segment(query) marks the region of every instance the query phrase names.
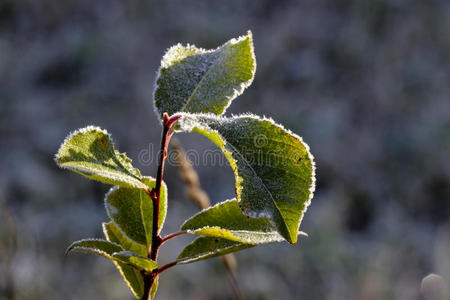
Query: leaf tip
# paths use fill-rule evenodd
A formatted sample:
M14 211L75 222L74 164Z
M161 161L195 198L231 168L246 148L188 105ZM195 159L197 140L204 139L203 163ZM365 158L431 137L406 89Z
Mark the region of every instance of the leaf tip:
M89 125L87 126L82 128L76 129L78 130L73 131L66 136L64 140L61 144L57 152L54 157L54 159L57 165L61 168L66 168L65 166L61 164L60 160L61 156L62 151L63 153L64 148L69 141L74 137L80 134L88 133L88 132L92 131L96 131L102 133L106 135L111 139L111 137L109 133L105 130L97 126L93 125Z

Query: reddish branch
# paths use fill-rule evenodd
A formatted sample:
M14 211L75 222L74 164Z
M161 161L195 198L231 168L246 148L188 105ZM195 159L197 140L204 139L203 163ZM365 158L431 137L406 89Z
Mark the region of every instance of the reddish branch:
M188 233L185 231L181 231L179 232L178 232L168 235L161 239L161 245L165 243L167 241L178 236L183 235Z
M148 257L152 260L156 262L159 248L164 241L169 238L162 239L159 233L159 221L160 199L163 174L165 162L167 154L168 145L173 134L173 126L177 120L182 116L176 115L170 117L164 112L163 119L163 128L160 153L159 154L159 162L155 187L151 190L147 189L146 192L152 200L153 208L152 237L151 249L148 249ZM159 273L176 264L176 262L171 265L169 264L153 271L152 273L143 273L144 281L144 294L142 298L144 300L148 300L151 288Z
M156 273L158 274L156 275L158 275L168 269L174 266L178 263L178 261L174 261L174 262L169 263L159 268L158 269Z

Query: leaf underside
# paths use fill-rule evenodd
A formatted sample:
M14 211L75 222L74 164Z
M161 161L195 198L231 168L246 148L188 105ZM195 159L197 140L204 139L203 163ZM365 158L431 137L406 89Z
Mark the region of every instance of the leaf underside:
M109 216L123 233L132 240L140 244L146 245L149 250L151 242L153 211L153 206L151 198L147 195L143 189L135 189L115 186L109 191L105 198L105 206ZM161 187L159 218L159 229L160 231L165 220L167 209L167 186L163 183ZM152 178L143 176L142 181L150 191L155 187L156 181Z
M69 169L91 179L111 184L128 187L145 188L145 186L141 181L141 173L131 165L131 160L126 155L115 150L113 144L109 135L106 131L94 126L89 126L78 130L68 136L61 146L55 158L58 165L62 168Z
M312 197L315 185L315 170L313 158L308 147L301 138L268 119L264 119L251 115L245 115L226 118L209 114L189 114L183 113L179 122L180 130L188 132L197 132L207 137L221 149L230 163L235 175L237 197L241 209L246 215L257 218L264 217L270 219L280 234L291 243L295 243L297 239L298 229L304 213Z
M179 264L183 264L192 263L197 261L227 254L241 250L253 247L255 245L245 244L238 242L220 238L210 237L199 237L190 244L185 247L178 257L177 260Z
M139 270L144 270L148 272L149 272L157 268L158 266L156 262L144 257L138 255L129 251L123 251L119 252L113 253L112 257L113 259L125 264L132 266Z
M132 241L122 233L112 221L108 223L103 223L103 231L105 236L107 240L117 244L121 245L124 250L131 251L138 254L142 256L146 255L147 250L145 246ZM132 267L124 263L118 261L114 261L115 265L122 276L125 282L130 289L133 294L137 299L141 299L144 291L144 284L142 276L139 271Z
M103 231L105 236L107 240L120 245L125 250L133 252L141 256L147 256L147 249L145 245L137 243L128 238L124 233L122 233L115 223L111 221L107 223L103 223Z
M241 94L246 87L250 85L253 79L256 67L256 63L254 55L253 43L251 31L245 36L231 40L214 50L207 50L198 48L189 45L185 47L180 44L171 47L163 57L156 82L154 97L154 104L159 117L165 112L171 115L180 112L200 113L205 112L217 114L222 114L234 99Z
M238 242L250 244L258 244L281 241L284 240L267 218L251 218L243 214L236 199L232 199L218 204L202 211L195 215L184 223L181 229L187 231L192 234L222 238Z
M96 239L85 239L83 240L77 241L71 244L66 251L66 255L72 251L90 253L98 255L103 256L109 259L112 259L112 253L123 251L122 247L115 243L106 240Z

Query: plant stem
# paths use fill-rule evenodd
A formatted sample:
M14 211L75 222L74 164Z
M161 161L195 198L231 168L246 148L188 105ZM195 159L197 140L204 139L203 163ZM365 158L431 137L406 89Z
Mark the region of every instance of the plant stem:
M178 261L174 261L172 262L167 264L159 268L158 267L157 274L158 275L168 269L174 266L178 263Z
M156 261L158 253L158 250L161 244L162 240L159 234L159 214L160 198L162 181L165 162L167 155L167 150L170 139L173 133L172 126L181 116L179 115L175 115L169 118L169 116L165 113L163 116L163 129L161 145L158 170L157 172L155 188L149 193L153 203L153 212L152 235L152 242L151 249L149 257L152 260Z
M179 232L173 233L168 235L161 239L161 245L165 243L167 241L178 236L182 235L187 234L187 231L181 231Z
M157 261L158 252L159 248L163 242L163 240L159 234L159 221L160 199L161 190L164 167L167 156L167 151L168 145L173 134L173 129L172 127L177 120L182 116L179 115L175 115L169 118L168 113L164 113L162 122L163 128L160 153L159 154L159 162L155 187L151 191L147 189L144 191L148 194L152 201L153 207L152 234L152 238L151 249L149 249L148 257L153 261ZM144 293L142 299L147 300L149 299L151 288L159 273L159 269L151 273L142 273L144 281Z
M141 270L142 277L143 275L144 285L144 292L142 298L142 300L149 300L150 296L151 287L152 287L154 279L152 279L152 274L147 274L146 272L142 271Z

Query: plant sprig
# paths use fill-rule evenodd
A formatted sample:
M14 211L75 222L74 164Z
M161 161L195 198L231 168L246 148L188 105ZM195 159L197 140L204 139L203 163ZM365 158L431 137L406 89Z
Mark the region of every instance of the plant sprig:
M156 82L154 94L155 111L162 122L162 134L156 178L142 176L140 171L132 166L131 159L116 150L110 136L105 130L92 126L77 130L66 138L56 155L56 161L59 166L76 172L90 179L115 185L106 196L105 205L111 221L103 224L105 239L88 239L75 242L66 250L92 253L103 256L113 261L136 298L145 300L154 299L161 273L178 264L185 264L246 249L262 244L286 240L292 244L296 243L298 235L305 235L299 228L302 218L313 196L315 185L315 167L313 157L308 147L301 138L272 120L248 114L230 117L221 116L230 104L253 81L256 65L251 32L244 36L231 40L214 50L207 50L179 44L169 49L163 58ZM234 170L236 198L221 202L214 206L203 210L187 220L178 231L163 237L160 233L165 221L168 197L167 188L163 182L164 168L170 139L176 131L195 132L203 135L220 148ZM181 252L176 260L160 267L157 262L160 246L167 241L184 234L199 236Z

